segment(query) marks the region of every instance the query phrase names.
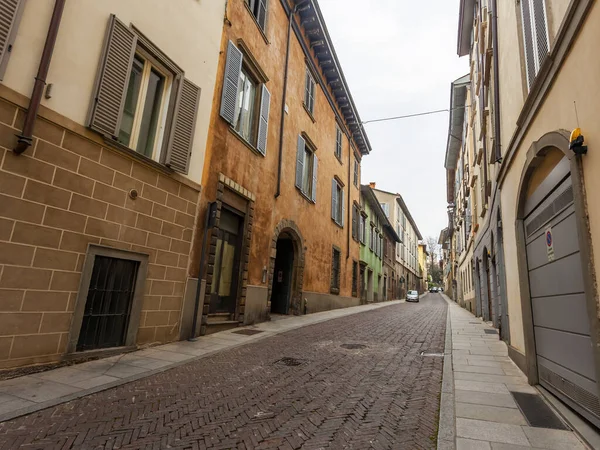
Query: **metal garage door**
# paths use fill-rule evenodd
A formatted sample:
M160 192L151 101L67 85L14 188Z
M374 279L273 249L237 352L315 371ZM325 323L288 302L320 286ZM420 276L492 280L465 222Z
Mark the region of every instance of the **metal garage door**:
M525 220L525 228L530 288L538 369L540 384L550 390L594 423L600 426L600 406L597 395L596 377L592 344L585 298L571 179L569 175L553 186L547 186L550 179L565 173L569 163L565 158L528 201L527 209L531 210Z

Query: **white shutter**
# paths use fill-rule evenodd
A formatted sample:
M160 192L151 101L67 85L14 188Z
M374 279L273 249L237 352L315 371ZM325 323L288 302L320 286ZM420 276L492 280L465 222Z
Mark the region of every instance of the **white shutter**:
M338 200L337 195L337 183L335 179L333 179L332 182L332 189L331 198L332 202L331 211L331 216L337 223L337 204Z
M268 131L268 127L270 104L270 93L263 83L262 89L259 125L258 130L257 149L264 155L266 154L267 144Z
M535 60L531 16L530 0L522 0L521 2L522 24L524 37L525 59L528 84L530 88L536 75Z
M302 190L302 186L303 170L305 162L305 141L300 134L298 137L297 149L296 170L296 178L295 183L296 187Z
M229 123L233 125L235 117L236 106L238 99L238 87L243 58L242 52L238 49L232 41L228 41L227 56L224 74L221 102L220 115Z
M317 180L318 160L317 155L313 154L313 174L312 187L311 198L314 203L316 203Z

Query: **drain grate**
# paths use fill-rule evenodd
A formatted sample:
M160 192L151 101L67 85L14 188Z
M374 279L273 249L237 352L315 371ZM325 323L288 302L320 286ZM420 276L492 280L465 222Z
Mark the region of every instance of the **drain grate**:
M275 364L289 366L297 366L301 365L305 363L305 360L298 359L290 357L285 357L275 361L274 365Z
M532 427L556 429L559 430L570 430L564 424L550 408L539 395L519 392L511 392L512 395L521 411L530 425Z
M420 354L421 356L428 357L444 357L444 353L422 351Z
M487 334L498 334L497 330L493 329L484 329L484 332Z
M260 330L247 329L243 329L241 330L231 332L237 334L250 336L258 334L264 332Z
M341 347L347 349L363 349L367 347L366 345L362 344L342 344Z

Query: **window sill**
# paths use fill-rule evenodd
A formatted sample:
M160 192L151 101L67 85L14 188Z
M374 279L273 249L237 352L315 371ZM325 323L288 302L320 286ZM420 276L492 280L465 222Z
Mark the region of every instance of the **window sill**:
M258 155L259 156L264 157L267 155L264 155L241 135L231 126L230 125L229 130L240 142L241 142L252 151Z
M175 171L169 167L152 159L147 157L124 145L108 137L104 136L104 142L114 149L121 151L125 153L129 156L139 161L151 166L155 169L167 174L171 175L175 173Z
M301 189L296 186L296 189L297 191L305 200L314 205L316 202L314 201L305 194Z
M339 223L334 219L333 218L331 219L338 227L343 229L344 228L342 224Z
M255 23L262 37L267 45L270 45L270 42L267 37L265 32L260 25L257 20L252 11L246 2L244 2L245 7L249 14L251 16Z
M336 158L340 164L341 165L343 165L343 160L342 162L341 156L335 155Z
M313 113L309 110L304 102L303 103L303 107L306 112L314 124L315 122L316 124L316 119L314 118Z

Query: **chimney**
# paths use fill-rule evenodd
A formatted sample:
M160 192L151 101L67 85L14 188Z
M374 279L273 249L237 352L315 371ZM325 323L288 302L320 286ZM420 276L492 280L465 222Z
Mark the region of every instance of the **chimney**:
M370 182L369 185L371 189L375 189L376 187L376 182Z

